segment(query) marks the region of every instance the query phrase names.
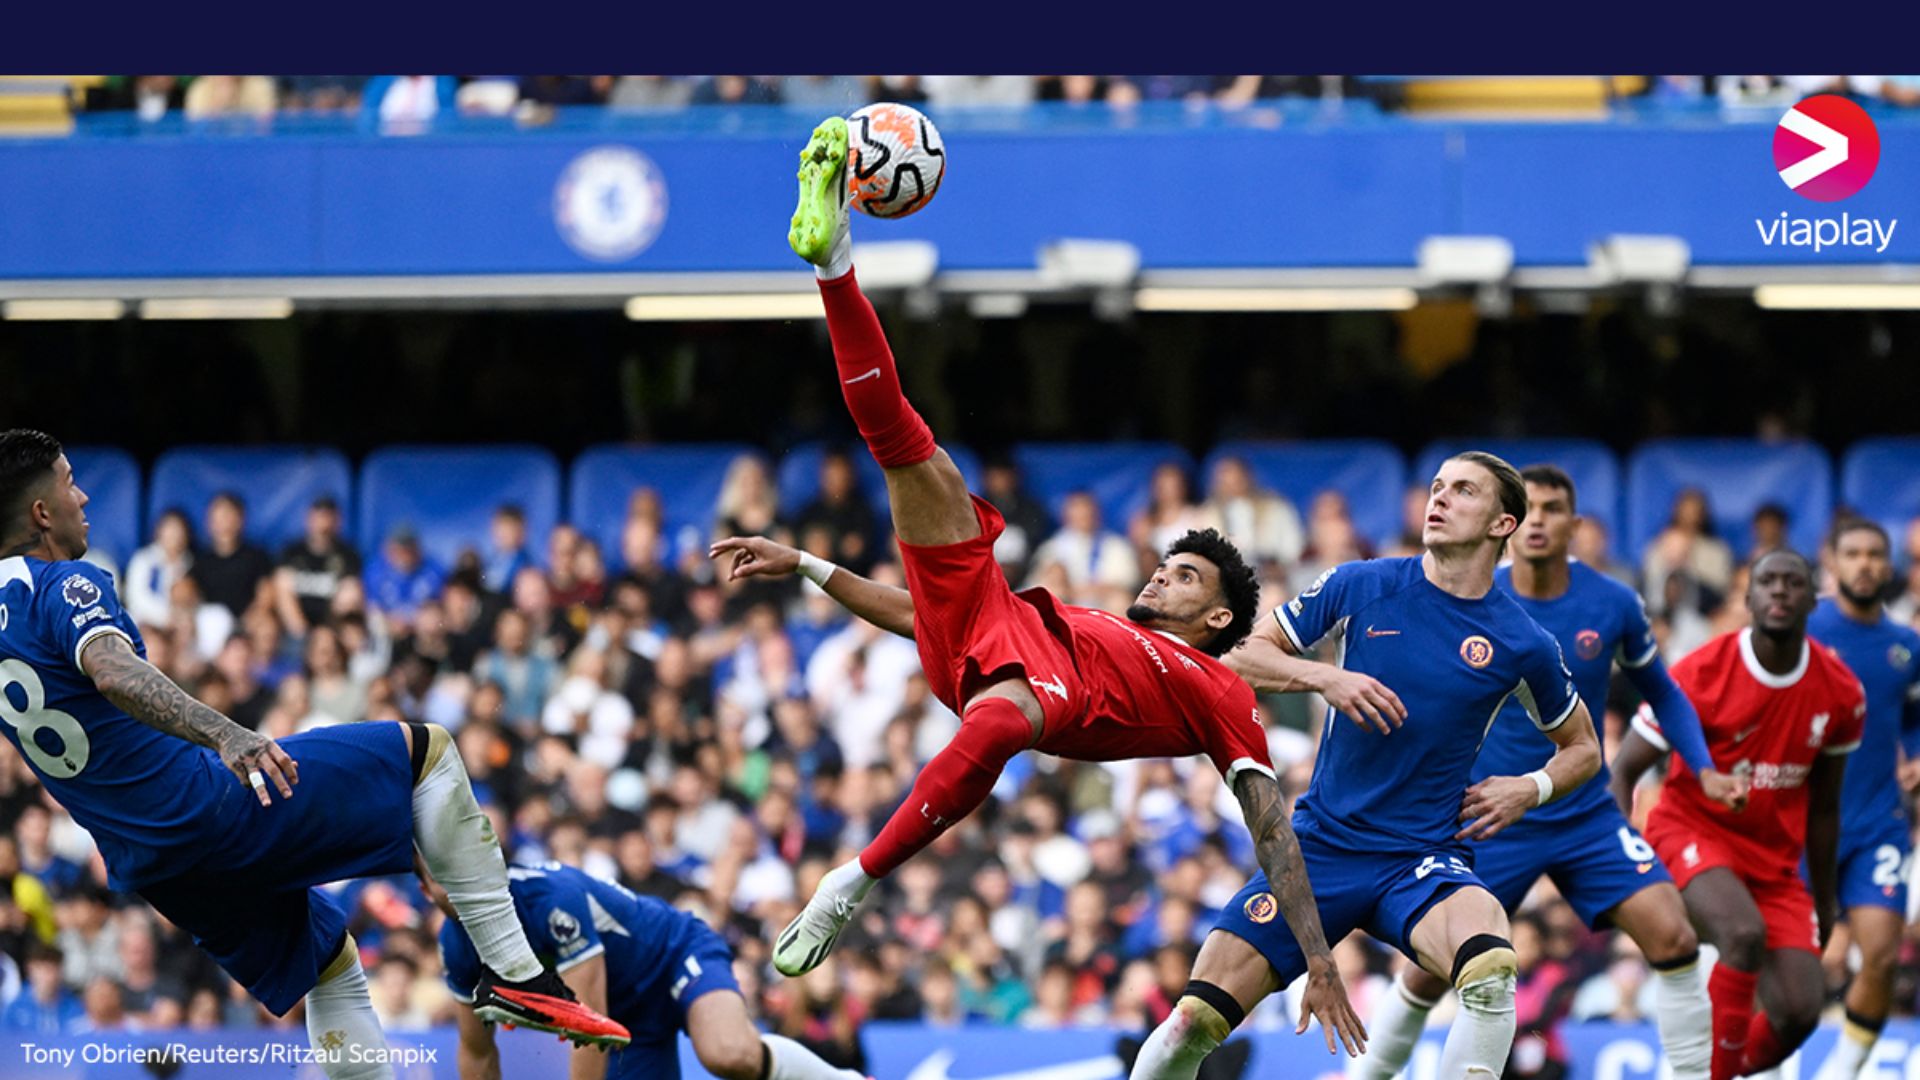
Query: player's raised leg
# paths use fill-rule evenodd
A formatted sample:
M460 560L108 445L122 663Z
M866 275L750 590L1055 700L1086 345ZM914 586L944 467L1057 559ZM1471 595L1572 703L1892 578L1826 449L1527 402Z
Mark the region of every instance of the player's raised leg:
M1709 1076L1712 1050L1712 1009L1700 963L1699 940L1689 921L1680 894L1673 884L1662 882L1634 893L1609 913L1610 921L1639 945L1655 975L1655 1023L1675 1080L1705 1080Z
M795 253L816 268L843 397L865 442L886 473L895 531L903 543L927 546L955 543L980 535L980 527L963 478L946 453L939 449L929 428L903 395L893 356L873 307L860 290L853 267L846 185L847 124L835 116L818 125L801 157L798 200L788 239Z
M1435 975L1446 972L1448 981L1459 993L1460 1007L1442 1051L1441 1076L1497 1078L1503 1074L1516 1029L1515 995L1517 980L1517 958L1512 946L1507 916L1492 893L1473 885L1453 890L1417 921L1408 937L1422 966Z
M414 775L413 808L415 846L435 879L444 887L486 969L474 993L474 1012L482 1021L507 1023L560 1034L578 1043L624 1046L629 1040L626 1028L579 1004L559 976L543 967L529 945L514 908L501 847L489 821L475 799L462 761L446 729L434 724L406 724L403 728Z
M908 796L861 855L827 872L810 901L775 941L773 959L776 969L790 977L810 971L826 957L859 904L878 881L984 803L1009 760L1033 743L1042 719L1040 705L1026 685L1009 681L985 689L966 706L961 727L951 742L922 768Z
M1861 967L1854 975L1845 997L1845 1021L1842 1033L1817 1074L1816 1080L1853 1080L1864 1067L1885 1024L1891 1008L1901 937L1905 925L1899 909L1872 905L1861 905L1848 908L1846 928L1854 946L1860 951Z
M1270 961L1252 944L1232 932L1217 929L1208 934L1194 963L1190 981L1169 1016L1153 1031L1141 1048L1130 1076L1131 1080L1194 1080L1203 1061L1226 1040L1254 1006L1281 987Z
M700 1065L722 1080L864 1080L860 1073L830 1065L801 1044L782 1036L762 1033L755 1027L739 992L721 991L700 995L688 1009L687 1029Z

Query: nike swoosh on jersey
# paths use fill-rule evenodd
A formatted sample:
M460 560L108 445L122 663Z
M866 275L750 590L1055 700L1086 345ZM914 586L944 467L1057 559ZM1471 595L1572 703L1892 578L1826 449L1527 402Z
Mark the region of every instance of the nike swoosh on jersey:
M855 377L851 379L843 380L843 385L852 385L866 380L872 378L878 378L881 373L880 368L874 367L867 372Z
M1366 636L1370 638L1399 635L1402 632L1396 629L1376 630L1372 625L1368 625L1366 632Z

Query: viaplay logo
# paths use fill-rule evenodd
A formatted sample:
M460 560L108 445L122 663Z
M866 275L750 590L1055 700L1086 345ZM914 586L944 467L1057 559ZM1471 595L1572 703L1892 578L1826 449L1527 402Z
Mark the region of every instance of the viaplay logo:
M1783 183L1798 195L1822 203L1842 201L1860 192L1873 177L1880 160L1880 139L1871 117L1857 103L1837 95L1820 95L1800 101L1783 115L1774 132L1772 147L1774 164ZM1754 220L1763 246L1809 247L1816 253L1830 247L1851 248L1870 247L1877 253L1886 252L1898 220L1856 219L1843 212L1838 218L1796 218L1784 210L1776 220Z

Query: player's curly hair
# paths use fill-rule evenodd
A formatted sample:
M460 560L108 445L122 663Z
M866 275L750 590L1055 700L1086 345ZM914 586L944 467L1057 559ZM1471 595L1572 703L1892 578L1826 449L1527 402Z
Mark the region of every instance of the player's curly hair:
M17 428L0 432L0 539L9 539L35 487L48 476L63 451L61 444L51 436L37 430Z
M1168 558L1181 554L1193 554L1209 560L1218 568L1224 602L1233 614L1233 620L1200 649L1210 656L1221 656L1233 649L1251 633L1258 610L1260 587L1256 573L1234 544L1216 530L1210 528L1202 530L1190 530L1171 544L1165 553Z

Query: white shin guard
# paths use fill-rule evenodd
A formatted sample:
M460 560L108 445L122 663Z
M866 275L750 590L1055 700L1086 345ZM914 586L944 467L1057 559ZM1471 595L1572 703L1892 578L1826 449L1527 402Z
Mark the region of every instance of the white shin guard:
M445 889L483 963L508 981L517 982L536 977L543 968L530 948L513 908L502 850L490 822L474 798L464 766L445 731L435 725L425 725L430 741L422 774L413 792L414 841L434 878Z
M1656 1025L1674 1080L1706 1080L1710 1077L1712 1050L1712 1009L1702 972L1702 963L1697 960L1674 970L1655 970L1654 1004Z
M342 953L306 997L306 1021L310 1042L329 1080L392 1080L394 1072L384 1058L386 1042L369 996L368 984L352 938L348 937Z
M1202 1063L1224 1040L1221 1030L1228 1026L1211 1007L1184 996L1166 1020L1154 1030L1141 1048L1129 1080L1194 1080Z
M1503 1075L1516 1030L1515 990L1517 980L1510 970L1490 974L1459 987L1460 1009L1449 1032L1442 1054L1439 1075L1448 1078L1464 1077L1468 1080L1495 1080Z
M1346 1074L1350 1080L1390 1080L1405 1069L1420 1038L1429 1015L1438 1001L1422 1001L1409 991L1403 978L1396 977L1390 993L1382 996L1368 1022L1369 1039L1366 1051L1361 1057L1348 1059Z

